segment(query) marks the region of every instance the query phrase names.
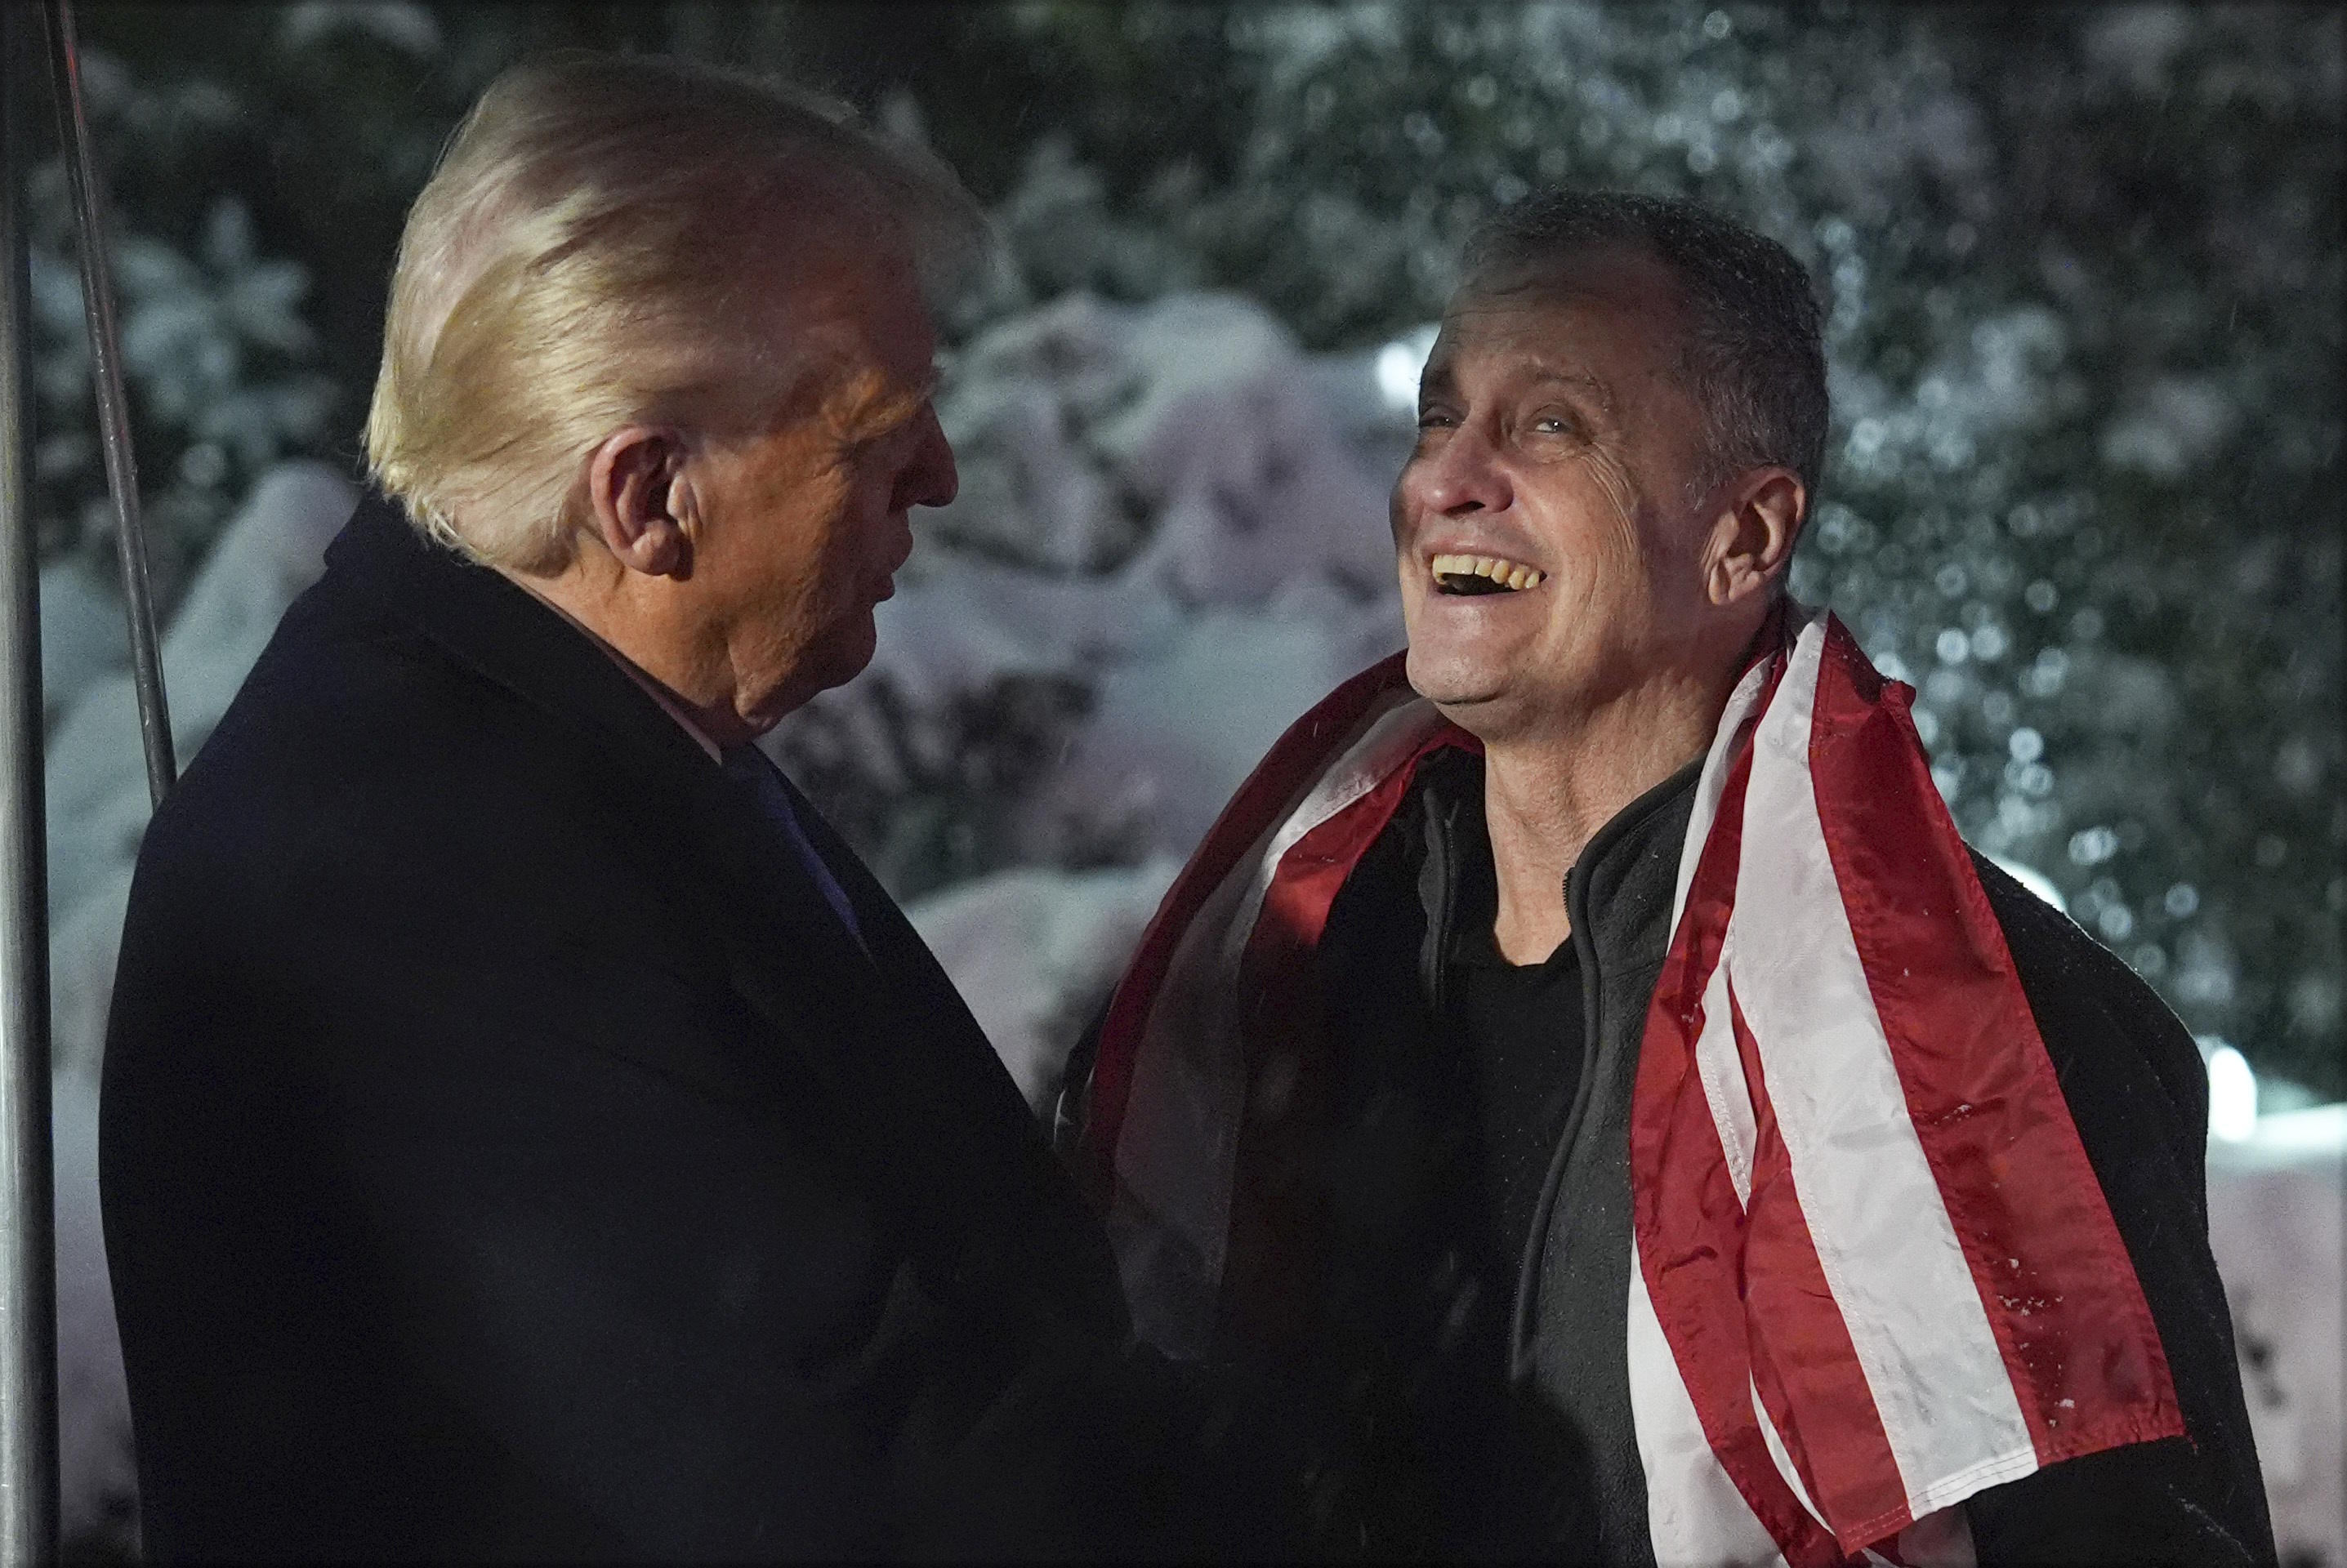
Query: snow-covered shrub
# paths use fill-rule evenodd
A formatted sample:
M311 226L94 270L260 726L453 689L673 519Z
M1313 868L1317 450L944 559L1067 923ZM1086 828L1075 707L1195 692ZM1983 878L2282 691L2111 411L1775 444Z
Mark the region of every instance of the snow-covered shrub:
M908 906L907 914L950 976L1033 1109L1046 1115L1061 1086L1068 1046L1101 1009L1179 866L1172 857L1159 857L1136 867L1074 872L1033 868L1004 872L946 890Z
M1362 462L1317 365L1262 309L1233 295L1177 295L1141 306L1075 295L996 325L955 355L939 404L963 476L953 505L916 518L916 552L878 615L879 652L865 675L790 716L768 746L866 850L890 886L907 896L1012 865L1135 865L1152 854L1184 854L1276 733L1334 684L1400 644L1383 480Z
M1689 0L1630 10L1587 4L1023 7L970 30L1010 69L1026 49L1054 73L1022 122L1030 139L999 212L1024 284L998 294L1015 302L1079 287L1132 300L1176 286L1244 290L1317 350L1373 352L1440 312L1462 236L1479 214L1546 182L1688 193L1738 214L1789 246L1825 291L1836 421L1820 505L1795 566L1795 590L1837 608L1873 654L1919 686L1918 716L1961 827L1983 848L2035 865L2195 1026L2242 1040L2262 1064L2338 1094L2347 1089L2341 1005L2347 798L2342 789L2340 478L2342 18L2332 13L2139 6L2025 14L1826 5L1814 11ZM2066 853L2078 833L2111 832L2116 852L2089 865ZM950 148L948 106L932 91L926 117Z

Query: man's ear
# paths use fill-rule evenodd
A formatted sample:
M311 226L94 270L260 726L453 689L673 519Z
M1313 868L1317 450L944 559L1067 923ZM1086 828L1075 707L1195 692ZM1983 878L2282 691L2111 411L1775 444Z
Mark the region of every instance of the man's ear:
M687 449L677 432L665 428L632 425L612 433L593 451L587 477L589 508L598 535L607 550L627 568L648 575L682 577L691 574L692 540L682 511L691 504L681 475Z
M1707 597L1715 606L1727 606L1763 591L1786 567L1805 514L1807 496L1799 478L1788 469L1772 466L1748 471L1724 492L1704 569Z

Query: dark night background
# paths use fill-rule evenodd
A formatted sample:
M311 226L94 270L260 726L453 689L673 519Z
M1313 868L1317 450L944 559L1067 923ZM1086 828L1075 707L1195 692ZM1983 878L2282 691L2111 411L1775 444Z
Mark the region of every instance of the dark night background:
M794 718L774 745L901 896L976 922L967 889L1010 888L1033 910L1144 909L1252 754L1327 684L1398 643L1381 499L1409 439L1395 401L1445 297L1458 245L1477 214L1545 181L1691 193L1734 211L1794 249L1826 298L1836 419L1824 491L1796 563L1796 591L1836 608L1886 672L1911 681L1944 794L1977 846L2036 871L2208 1041L2235 1044L2269 1084L2269 1108L2343 1096L2341 349L2342 13L2315 6L1256 5L83 4L80 18L92 134L113 204L116 280L160 606L169 619L261 476L297 457L354 474L387 279L405 210L464 107L504 65L560 45L683 53L787 74L936 148L996 217L1003 263L948 322L944 417L962 458L964 498L928 526L873 673ZM51 784L61 1072L91 1050L119 896L145 806L126 717L78 722L84 692L128 710L64 184L41 98L32 176L39 505L51 648ZM1130 921L1102 924L1081 973L1023 1024L1048 1056L1121 957ZM200 743L207 696L191 663L183 746ZM1224 555L1169 554L1174 532L1218 529Z
M464 105L501 65L560 44L676 51L785 71L929 139L1002 219L1019 275L984 311L998 316L1080 288L1126 300L1207 286L1253 295L1313 350L1395 339L1437 315L1456 240L1484 206L1546 179L1690 192L1734 209L1794 247L1830 292L1839 430L1801 578L1916 682L1962 825L1983 847L2034 865L2195 1024L2329 1097L2341 1093L2341 845L2339 433L2341 52L2337 13L2281 7L1655 8L1624 11L1473 6L455 5L224 6L91 4L82 15L95 134L112 191L140 452L166 601L256 473L288 453L353 463L403 210ZM69 273L47 272L41 477L56 551L103 551ZM69 256L55 171L38 182L46 251Z

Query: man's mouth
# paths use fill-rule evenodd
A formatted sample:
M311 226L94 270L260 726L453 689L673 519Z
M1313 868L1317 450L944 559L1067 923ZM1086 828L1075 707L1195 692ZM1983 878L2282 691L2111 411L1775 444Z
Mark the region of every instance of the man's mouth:
M1435 555L1430 560L1430 570L1438 593L1451 596L1477 596L1522 591L1540 585L1545 575L1537 568L1501 557L1460 555Z

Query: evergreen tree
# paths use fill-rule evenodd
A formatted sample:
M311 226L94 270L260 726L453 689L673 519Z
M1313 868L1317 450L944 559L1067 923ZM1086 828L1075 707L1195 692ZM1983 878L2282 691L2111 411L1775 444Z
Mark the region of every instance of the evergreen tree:
M1886 669L1911 681L1943 791L1975 843L2046 872L2079 919L2160 988L2191 1024L2330 1096L2342 1093L2342 913L2340 416L2342 47L2337 13L2294 7L1780 8L1681 1L1627 11L1592 5L739 6L714 5L95 5L84 14L94 127L111 185L139 453L168 588L261 466L286 453L354 460L399 220L457 114L492 73L527 50L571 44L678 50L809 78L936 146L997 211L1013 264L956 333L1080 289L1133 301L1195 287L1249 293L1313 348L1344 351L1409 337L1439 314L1463 234L1479 214L1546 182L1690 193L1737 213L1792 248L1826 292L1836 417L1830 467L1795 574L1799 593L1835 606ZM41 484L53 552L97 551L87 500L98 491L61 191L53 168L34 178ZM923 799L1017 787L1019 768L943 771ZM1004 754L1030 755L1035 737L1014 724Z

